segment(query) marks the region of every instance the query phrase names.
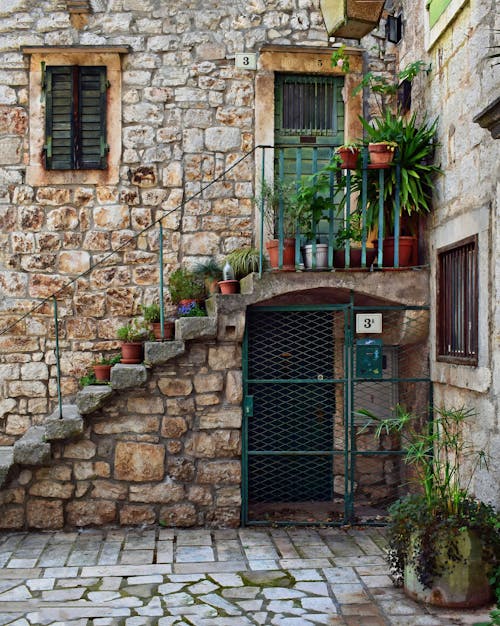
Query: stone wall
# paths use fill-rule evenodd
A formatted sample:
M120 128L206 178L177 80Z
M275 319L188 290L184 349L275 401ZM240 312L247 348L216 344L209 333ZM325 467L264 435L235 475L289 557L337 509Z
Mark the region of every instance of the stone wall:
M430 38L423 1L418 3L420 10L416 10L414 0L404 0L397 3L403 11L405 30L400 49L401 66L420 58L431 65L431 73L417 77L412 95L413 107L419 116L438 117L438 143L435 157L445 173L437 179L434 193L434 210L430 219L431 297L431 344L435 345L436 260L438 248L455 243L471 235L478 235L479 263L479 362L477 367L437 362L434 348L431 353L431 375L434 382L434 397L437 405L470 407L477 414L465 434L478 448L490 455L489 471L484 469L477 472L473 485L477 496L500 506L500 405L499 348L500 324L498 295L500 286L499 257L500 248L498 224L500 213L498 182L500 178L500 142L494 140L489 132L474 122L473 118L498 96L498 69L488 57L494 45L498 45L498 9L495 0L481 0L450 4L450 11L440 29L440 34L432 45L425 45Z
M58 295L63 397L77 392L77 381L95 357L117 348L116 329L139 311L139 305L158 298L158 227L138 235L163 215L165 275L180 264L190 265L213 256L220 261L227 252L253 241L254 158L249 158L193 200L182 204L254 148L254 85L256 72L235 69L234 52L258 51L264 43L324 47L328 42L317 0L253 0L249 2L126 0L94 4L94 13L71 19L59 0L0 0L0 331L83 272L89 272ZM22 52L22 46L96 46L130 46L130 53L122 56L121 117L122 151L117 185L73 184L70 173L65 184L52 184L50 172L43 185L27 185L26 173L30 157L29 118L30 96L29 55ZM0 337L0 445L11 445L29 426L43 420L56 396L52 303L47 303Z
M147 383L129 391L116 391L106 407L86 417L84 436L52 445L52 460L44 467L15 467L0 494L0 529L38 528L54 529L116 524L129 525L161 523L176 527L205 526L209 527L238 526L240 521L241 437L241 402L242 398L240 338L231 341L208 340L187 342L185 353L164 365L152 368Z

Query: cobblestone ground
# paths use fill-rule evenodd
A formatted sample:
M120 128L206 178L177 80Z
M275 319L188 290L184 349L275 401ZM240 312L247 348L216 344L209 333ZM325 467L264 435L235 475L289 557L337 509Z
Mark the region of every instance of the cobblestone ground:
M410 626L467 625L487 618L488 610L452 612L423 607L407 599L401 591L392 586L383 557L384 539L382 529L357 530L289 528L285 529L194 530L138 529L98 530L69 533L16 533L0 535L0 625L103 626L168 626L172 625L219 626L271 625L302 626L321 624L352 626Z

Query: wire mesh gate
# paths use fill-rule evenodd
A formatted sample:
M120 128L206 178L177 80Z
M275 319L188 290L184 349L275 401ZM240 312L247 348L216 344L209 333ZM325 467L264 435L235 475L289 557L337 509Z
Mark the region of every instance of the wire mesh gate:
M248 310L244 352L243 492L242 521L246 524L312 524L379 523L384 520L387 506L408 490L408 482L397 436L375 437L376 422L359 414L360 409L367 409L377 416L388 417L399 403L426 421L430 410L430 386L428 368L428 309L423 307L364 307L351 305L255 307Z

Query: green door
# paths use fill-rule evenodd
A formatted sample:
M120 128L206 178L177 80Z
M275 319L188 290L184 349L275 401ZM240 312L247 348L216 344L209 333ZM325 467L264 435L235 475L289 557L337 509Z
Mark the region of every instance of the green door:
M300 180L302 175L312 174L329 162L335 148L344 142L344 104L342 94L344 81L342 77L307 75L277 74L275 81L275 138L276 172L282 181Z

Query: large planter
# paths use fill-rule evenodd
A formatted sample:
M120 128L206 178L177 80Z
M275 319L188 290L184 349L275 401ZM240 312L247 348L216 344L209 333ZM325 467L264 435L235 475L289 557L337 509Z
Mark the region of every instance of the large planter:
M359 39L370 32L378 25L384 5L384 0L320 0L320 7L323 14L324 21L329 35L333 35L340 37Z
M408 236L399 236L399 267L408 267L413 265L412 261L413 259L417 244L417 238ZM383 267L394 267L394 261L395 237L388 237L383 239Z
M316 244L316 248L315 269L328 269L328 244ZM313 269L313 244L306 244L303 249L304 255L304 264L307 269Z
M285 238L283 241L283 261L281 269L279 266L279 240L277 239L270 240L266 242L266 248L269 257L271 269L279 269L285 271L295 271L295 246L296 242L295 238Z
M444 531L438 539L435 549L437 565L443 573L440 577L435 577L431 588L426 588L419 582L412 562L406 564L404 572L404 589L406 594L416 600L438 606L449 608L471 608L483 606L492 599L492 590L488 581L489 571L482 558L482 542L473 531L466 530L452 536L453 545L451 545L449 532ZM454 553L456 549L458 555L456 559L450 560L449 554ZM410 552L414 551L412 546Z
M163 340L172 340L174 336L175 327L175 323L172 321L165 321L163 326L164 326L164 333ZM161 341L162 339L161 326L161 322L152 322L152 329L156 340Z
M361 268L362 249L358 247L351 247L350 251L349 268ZM335 250L334 261L334 266L337 268L345 268L345 249ZM374 262L376 258L377 252L374 248L366 248L366 268L369 268Z
M121 349L122 354L121 364L138 364L142 363L143 359L143 342L124 342Z

